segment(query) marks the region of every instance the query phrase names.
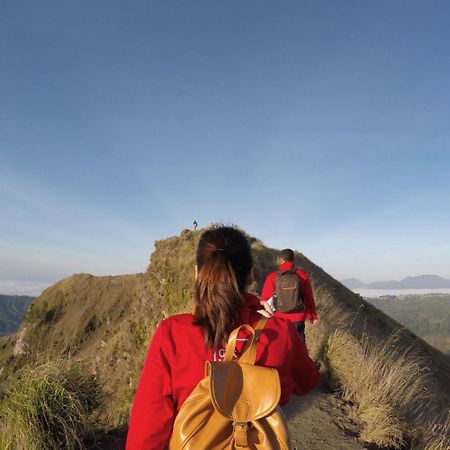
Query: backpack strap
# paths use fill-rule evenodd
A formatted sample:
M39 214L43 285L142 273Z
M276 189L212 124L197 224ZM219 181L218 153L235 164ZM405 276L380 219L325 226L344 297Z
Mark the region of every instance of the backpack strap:
M247 324L242 325L233 330L229 337L223 361L231 361L233 358L239 332L244 329L250 333L249 341L247 343L239 360L246 363L250 364L254 364L256 357L256 344L260 334L268 320L266 317L262 317L257 323L254 328Z
M253 338L255 332L253 328L249 325L245 324L243 324L233 330L229 336L223 361L231 361L233 358L234 353L236 346L237 338L240 331L244 329L248 331L252 336Z
M255 364L256 356L256 350L257 344L259 337L265 326L269 318L263 316L257 323L255 327L255 335L249 345L244 351L240 358L240 361L250 364Z

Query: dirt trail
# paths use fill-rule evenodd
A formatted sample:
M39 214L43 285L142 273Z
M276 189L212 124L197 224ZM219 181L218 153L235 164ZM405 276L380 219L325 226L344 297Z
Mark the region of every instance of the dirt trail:
M341 400L321 385L310 394L300 397L294 396L284 410L286 416L288 420L292 443L292 450L360 450L370 448L357 441L357 427L347 416L344 405ZM124 448L125 438L125 433L118 436L110 436L97 447L104 450L116 450Z
M294 396L284 410L288 420L293 450L359 450L369 448L357 441L357 427L347 416L341 399L326 390L323 386L319 386L316 390L305 396L300 397Z

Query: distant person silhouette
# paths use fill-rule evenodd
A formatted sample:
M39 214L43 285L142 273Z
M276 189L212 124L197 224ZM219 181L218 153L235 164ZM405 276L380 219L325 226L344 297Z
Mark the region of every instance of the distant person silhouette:
M312 289L308 273L303 270L296 268L294 262L294 254L293 250L287 248L282 250L279 255L279 269L270 273L266 278L263 287L261 295L261 303L270 302L265 306L269 311L275 309L274 316L282 318L294 323L301 337L305 342L305 320L310 320L313 325L317 320L316 308ZM294 307L289 311L284 310L284 312L280 310L280 297L282 294L281 277L295 273L294 278L298 277L300 288L301 303L298 307ZM291 281L292 289L294 289L294 281ZM289 285L285 287L289 291Z
M196 253L196 277L193 289L194 314L180 314L164 319L155 330L142 371L131 412L126 446L126 450L162 450L169 443L174 420L183 403L204 376L205 361L223 361L225 345L232 330L245 323L254 328L262 316L260 301L246 290L251 279L252 257L250 244L245 235L236 228L215 226L203 232L200 238ZM319 381L319 373L292 323L270 316L257 342L256 364L277 369L280 378L281 396L279 402L281 406L287 403L292 394L303 395L313 389ZM240 330L235 352L240 356L249 335L248 330Z

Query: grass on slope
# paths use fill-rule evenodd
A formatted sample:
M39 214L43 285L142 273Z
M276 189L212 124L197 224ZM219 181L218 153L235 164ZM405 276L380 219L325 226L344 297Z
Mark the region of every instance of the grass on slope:
M45 449L54 450L63 448L68 450L85 448L83 440L89 436L93 428L93 414L101 403L101 390L98 382L85 364L67 360L54 360L35 367L24 367L10 380L10 384L0 401L0 406L2 413L0 417L0 448L7 450L38 450Z
M427 443L423 446L424 450L446 450L450 449L450 409L445 416L440 418L435 421L430 423L425 431L422 441ZM417 450L422 449L418 445Z
M375 343L369 339L358 340L347 331L337 329L328 339L325 356L331 377L341 387L343 398L354 403L354 414L362 423L361 440L381 446L400 448L406 439L412 438L410 431L411 420L417 423L423 422L424 406L430 402L427 382L429 374L423 362L412 352L402 352L396 345L394 335L383 343Z
M0 377L6 384L21 367L33 367L48 361L70 358L75 358L90 361L89 369L92 374L102 380L105 396L104 421L112 427L118 427L127 423L129 410L147 345L154 328L161 317L158 306L153 310L153 304L146 293L145 279L142 274L110 277L97 277L87 274L78 274L57 283L46 290L33 304L16 334L0 341Z

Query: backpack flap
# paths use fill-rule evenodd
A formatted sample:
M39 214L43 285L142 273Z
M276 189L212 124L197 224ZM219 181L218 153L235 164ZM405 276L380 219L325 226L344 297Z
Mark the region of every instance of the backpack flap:
M276 369L242 363L235 361L228 362L207 362L210 376L210 389L213 406L224 416L233 421L235 425L253 421L268 415L277 407L281 394L281 388L278 373Z

